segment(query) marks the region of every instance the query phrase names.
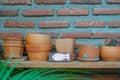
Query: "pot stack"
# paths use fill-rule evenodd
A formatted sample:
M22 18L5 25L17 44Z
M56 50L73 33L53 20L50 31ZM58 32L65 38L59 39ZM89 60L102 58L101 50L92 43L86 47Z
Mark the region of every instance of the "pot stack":
M51 42L51 36L49 34L45 34L33 33L28 33L26 37L26 48L28 55L30 61L47 61L48 59L49 54L52 47Z
M17 59L22 57L24 49L24 38L4 38L3 41L3 46L5 54L5 57L8 58L11 56L13 56L11 57Z

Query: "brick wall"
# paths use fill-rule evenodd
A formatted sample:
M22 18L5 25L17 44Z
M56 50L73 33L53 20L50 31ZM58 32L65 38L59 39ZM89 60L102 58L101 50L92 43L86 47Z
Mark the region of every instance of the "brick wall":
M82 44L82 43L99 44L103 44L105 38L109 37L111 35L115 35L118 37L120 37L120 12L120 1L118 0L49 0L51 1L47 0L0 0L1 5L0 8L0 31L3 32L7 32L11 31L14 32L22 32L25 34L32 31L32 32L36 31L41 32L50 32L54 33L56 38L68 38L68 37L72 38L76 38L76 42ZM1 34L0 34L1 37L3 35ZM56 35L57 33L57 37Z
M81 44L85 43L90 44L103 44L105 38L110 37L108 36L114 35L119 38L120 36L120 0L0 0L0 38L7 37L22 37L24 33L24 35L25 37L28 32L46 32L51 34L53 38L75 38L77 43ZM100 80L93 77L91 78L95 78L92 80ZM116 80L114 79L108 79L111 80Z

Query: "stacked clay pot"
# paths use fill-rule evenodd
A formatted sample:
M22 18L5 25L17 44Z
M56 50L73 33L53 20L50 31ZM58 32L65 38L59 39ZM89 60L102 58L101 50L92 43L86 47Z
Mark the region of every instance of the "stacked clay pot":
M119 62L120 60L120 46L102 46L101 49L101 58L103 61L114 62Z
M78 60L84 62L95 62L100 60L99 55L100 57L100 46L96 45L90 45L82 44L84 45L79 45L79 51L78 56Z
M8 58L11 56L13 56L11 57L17 59L22 57L24 49L24 38L4 38L3 41L3 46L5 54L5 57Z
M74 52L75 40L71 38L66 38L62 39L56 39L55 42L56 51L59 53L65 53L69 52L71 55L71 59L72 61L76 59L76 54L73 54Z
M47 61L48 59L49 54L52 47L51 42L51 36L49 34L45 34L33 33L28 33L26 37L26 48L28 55L30 61Z

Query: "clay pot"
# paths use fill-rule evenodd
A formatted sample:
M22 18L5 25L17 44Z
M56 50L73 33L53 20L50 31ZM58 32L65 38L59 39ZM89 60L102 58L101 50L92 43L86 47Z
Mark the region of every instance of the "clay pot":
M21 44L20 45L24 44L24 39L22 38L4 38L3 40L4 42L2 43L7 44L19 44L17 45Z
M108 61L113 62L120 61L120 46L102 46L101 49L101 57L103 61Z
M67 38L63 39L56 39L55 42L56 51L59 53L63 53L68 52L72 54L73 54L74 50L75 40L71 38Z
M73 61L77 58L77 54L73 54L69 55L71 56L71 61Z
M8 58L12 55L14 56L11 58L21 58L23 53L24 47L23 45L13 44L3 44L4 51L5 53L5 57Z
M80 44L79 49L78 57L83 58L99 58L100 52L100 46L95 45L97 46L93 45L89 45L83 44L85 45L81 45Z
M30 52L39 51L50 51L52 49L52 45L26 45L27 52L28 51L32 51Z
M48 61L48 58L50 51L40 51L32 52L26 51L28 52L28 56L30 61L36 61L34 62L39 61Z
M52 45L26 45L26 48L28 55L30 61L47 61L48 59L49 54L52 47Z
M28 33L26 37L26 44L33 45L44 45L51 44L51 36L47 34L43 34L33 33Z
M75 57L72 57L70 58L72 62L73 61L77 58Z

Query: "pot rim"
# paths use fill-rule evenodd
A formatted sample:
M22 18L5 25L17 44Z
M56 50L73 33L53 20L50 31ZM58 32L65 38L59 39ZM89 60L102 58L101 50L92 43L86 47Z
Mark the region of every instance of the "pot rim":
M66 39L74 40L74 38L64 38L62 39L55 39L58 40L68 40Z
M24 45L16 44L2 44L3 47L11 47L9 46L13 47L11 46L16 47L24 47Z
M46 34L40 33L27 33L27 35L39 35L44 36L44 35L48 36L52 36L50 34Z
M3 38L3 40L17 40L24 41L26 39L22 38Z
M39 45L35 44L34 45L30 44L32 45L28 44L30 45L26 44L25 46L28 47L35 46L39 46L40 48L40 46L44 47L47 46L52 47L52 44L51 44L45 45L47 44L43 45Z
M79 46L99 46L100 47L102 45L94 44L79 44Z
M116 48L120 48L120 46L100 46L103 48L114 48L112 47Z

